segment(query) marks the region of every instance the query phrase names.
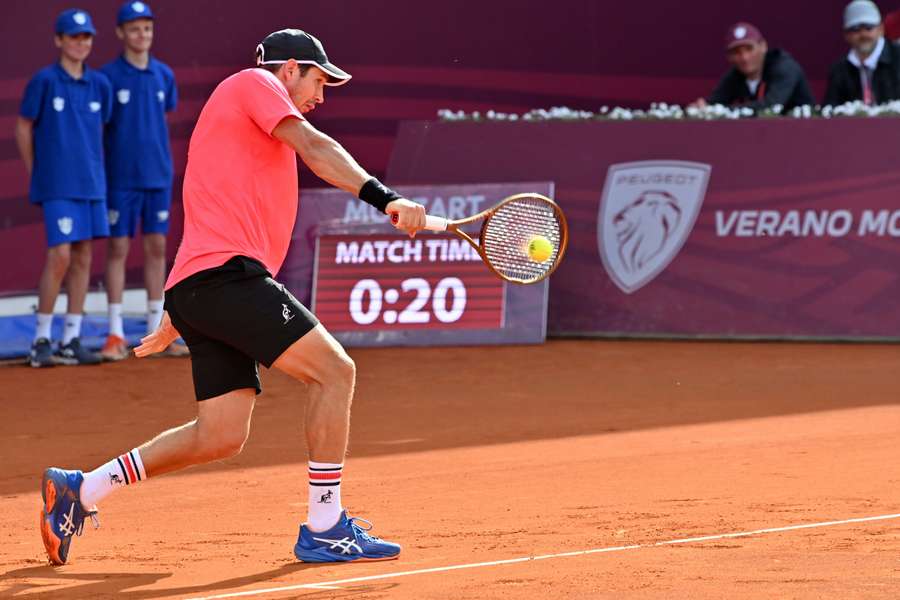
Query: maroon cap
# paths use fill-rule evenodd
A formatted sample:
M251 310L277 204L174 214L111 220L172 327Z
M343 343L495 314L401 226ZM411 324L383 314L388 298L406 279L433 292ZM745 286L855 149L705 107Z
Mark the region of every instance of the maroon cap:
M760 31L752 24L745 22L739 22L729 28L726 37L726 50L730 50L735 47L742 45L759 43L764 39Z

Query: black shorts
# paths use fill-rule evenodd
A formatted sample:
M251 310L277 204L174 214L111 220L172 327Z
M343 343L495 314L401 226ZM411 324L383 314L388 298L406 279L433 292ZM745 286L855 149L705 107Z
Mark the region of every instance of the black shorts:
M307 309L282 285L274 280L262 264L249 258L238 255L219 267L198 272L175 285L165 293L165 309L190 350L194 385L197 401L209 399L237 389L254 388L258 394L261 390L257 363L270 367L284 351L318 324L317 318Z

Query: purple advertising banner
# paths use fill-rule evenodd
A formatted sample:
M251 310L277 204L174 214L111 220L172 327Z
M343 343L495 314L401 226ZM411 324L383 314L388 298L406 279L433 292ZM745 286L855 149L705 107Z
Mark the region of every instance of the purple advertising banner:
M383 179L400 121L434 118L439 109L517 112L560 106L596 111L602 106L647 107L651 102L686 103L710 93L728 66L721 40L732 23L748 20L761 29L770 45L790 52L803 67L817 99L821 101L830 64L847 54L840 18L847 0L820 0L816 2L724 2L720 0L617 2L560 0L551 7L539 0L488 0L477 3L477 10L461 10L459 4L413 0L308 0L291 3L275 0L152 0L155 27L152 53L173 69L178 86L178 107L168 116L175 173L167 252L170 266L182 232L181 190L189 139L198 116L212 90L226 77L253 64L256 44L271 31L296 26L321 38L331 60L354 75L351 84L327 90L326 101L306 117L319 129L336 139L371 173ZM60 57L51 35L56 14L73 6L68 0L3 1L4 44L15 51L0 56L0 255L16 257L0 270L0 297L34 292L45 260L46 246L41 209L28 203L28 176L12 133L27 80ZM97 30L88 64L95 69L118 57L123 48L114 31L119 1L83 0L74 4L90 13ZM138 239L131 248L126 267L128 287L143 287L143 251ZM101 289L106 261L106 239L94 243L91 289ZM302 164L302 188L324 185ZM884 14L900 8L900 0L877 0Z
M398 232L388 221L388 217L350 195L337 189L315 189L302 191L300 210L289 253L278 277L305 305L310 306L328 329L342 343L349 346L541 343L546 336L548 281L532 285L508 284L494 275L468 243L452 235L423 232L414 239ZM528 191L553 196L553 184L545 182L472 185L397 187L401 194L425 205L429 214L455 219L474 215L512 194ZM477 234L478 224L466 232Z
M847 52L840 25L845 0L821 0L815 3L692 1L689 6L667 0L616 3L591 0L561 0L551 7L539 0L492 0L477 2L477 10L461 10L459 4L410 0L308 0L291 3L275 0L152 0L155 23L153 55L173 68L178 86L178 105L169 120L175 175L167 259L171 263L182 232L181 190L189 138L200 111L216 84L235 72L253 65L255 47L269 32L296 26L321 38L331 60L354 75L351 84L327 90L326 101L306 117L319 129L340 141L367 171L383 178L400 121L434 118L439 109L518 112L558 106L597 111L601 105L643 107L652 102L686 103L709 93L728 66L720 42L729 24L748 19L763 31L770 45L787 49L804 68L817 98L821 99L829 65ZM40 208L28 203L28 178L12 133L26 83L40 69L60 58L51 36L55 16L74 3L62 0L26 1L3 1L4 42L13 51L0 55L0 255L17 257L0 268L0 296L34 292L47 252ZM91 13L97 32L88 64L95 69L118 57L123 48L115 33L116 13L122 1L82 0L75 5ZM143 245L134 243L127 262L128 287L143 287ZM92 289L98 289L103 279L107 241L96 241L92 270ZM323 186L303 165L301 181L303 188ZM900 0L878 0L884 13L900 8Z
M900 339L900 168L895 140L900 139L900 119L878 119L612 122L438 123L411 122L403 124L388 173L393 183L491 181L530 177L555 181L556 199L567 214L571 235L568 255L550 281L549 335L695 336L699 337Z

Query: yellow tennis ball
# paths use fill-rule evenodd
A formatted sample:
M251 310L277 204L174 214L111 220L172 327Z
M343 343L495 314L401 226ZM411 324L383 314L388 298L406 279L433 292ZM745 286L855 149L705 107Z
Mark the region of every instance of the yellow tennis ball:
M527 252L532 261L543 263L548 260L551 256L553 252L553 246L549 240L545 237L537 235L531 238L528 244Z

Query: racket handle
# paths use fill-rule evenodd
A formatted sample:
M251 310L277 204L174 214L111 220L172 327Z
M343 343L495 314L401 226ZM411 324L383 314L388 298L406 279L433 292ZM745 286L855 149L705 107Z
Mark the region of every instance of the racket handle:
M426 215L425 228L426 230L439 232L446 231L448 224L448 220L444 218L430 215Z
M426 215L425 225L424 229L430 231L441 232L447 230L448 220L444 218L430 215ZM390 217L392 224L397 224L399 217L398 213L391 213Z

